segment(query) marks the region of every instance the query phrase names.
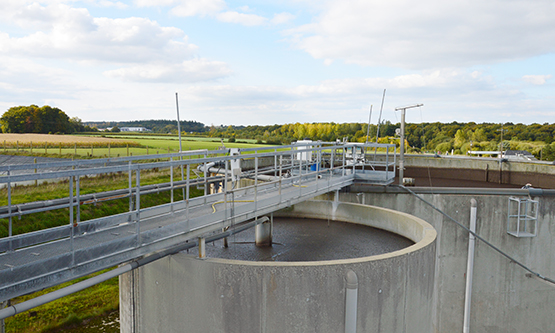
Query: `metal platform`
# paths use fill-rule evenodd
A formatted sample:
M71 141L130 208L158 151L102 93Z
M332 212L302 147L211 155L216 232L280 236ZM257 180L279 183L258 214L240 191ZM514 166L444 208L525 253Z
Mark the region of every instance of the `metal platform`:
M200 151L126 158L47 163L0 167L0 183L8 190L8 205L0 208L0 217L9 221L9 236L0 239L0 301L5 300L52 286L139 258L148 254L229 228L331 191L335 191L352 184L355 179L373 184L390 184L395 177L395 145L369 145L314 142L307 144L259 149ZM11 189L14 184L68 180L68 198L12 205L11 200ZM12 236L12 227L19 215L70 207L68 223L63 226ZM107 173L128 173L130 185L124 189L81 196L79 192L79 179ZM126 213L80 222L79 207L85 203L123 197L130 198L130 209ZM141 194L176 189L184 190L184 199L159 206L141 209ZM170 183L141 185L141 170L171 169ZM201 186L204 190L204 196L190 198L190 188ZM174 176L174 168L183 168L183 178ZM375 153L377 149L385 152L377 162Z

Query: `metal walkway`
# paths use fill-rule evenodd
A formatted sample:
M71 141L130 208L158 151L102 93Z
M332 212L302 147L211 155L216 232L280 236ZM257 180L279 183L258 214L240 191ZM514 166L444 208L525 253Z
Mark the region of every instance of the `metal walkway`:
M8 220L9 236L0 239L0 302L68 281L100 270L118 265L199 237L206 237L225 228L233 228L243 223L325 193L351 185L355 180L375 184L390 184L395 177L395 145L345 144L314 142L288 146L252 149L223 149L215 151L200 151L111 159L88 160L8 166L0 166L0 184L8 189L8 204L0 208L0 219ZM68 182L68 197L38 202L12 204L12 185L61 180ZM12 236L12 227L21 215L66 208L69 215L67 225ZM113 173L127 173L129 179L127 188L106 192L80 195L80 178ZM116 198L129 198L129 212L85 221L80 221L80 205ZM141 194L172 190L171 203L149 208L141 208ZM170 173L170 182L141 186L141 171L165 169ZM189 191L194 187L204 189L204 196L192 198ZM184 199L173 202L173 190L182 190Z

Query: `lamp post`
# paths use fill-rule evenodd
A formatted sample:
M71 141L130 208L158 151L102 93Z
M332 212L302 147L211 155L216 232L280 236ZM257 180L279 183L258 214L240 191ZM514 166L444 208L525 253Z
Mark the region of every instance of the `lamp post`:
M416 105L411 105L409 106L396 108L395 111L401 111L401 136L400 149L399 172L399 185L403 185L404 171L404 149L405 149L404 145L405 123L405 114L407 109L424 106L422 105L424 104L414 104Z

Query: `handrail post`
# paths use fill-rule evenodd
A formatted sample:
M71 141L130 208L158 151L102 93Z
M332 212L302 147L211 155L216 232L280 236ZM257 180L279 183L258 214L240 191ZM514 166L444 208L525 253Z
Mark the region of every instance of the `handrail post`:
M171 211L173 212L174 193L174 188L173 165L173 157L170 157L170 186L171 190L170 193Z
M81 222L80 217L80 176L78 175L76 179L76 195L77 211L77 215L76 219L77 223L79 223Z
M128 163L128 175L129 203L130 221L131 223L132 217L133 205L132 186L132 170L131 165L132 167L132 163L130 160Z
M279 203L281 203L282 199L282 164L282 155L280 155L279 173Z
M257 201L258 183L258 156L255 156L255 174L254 187L255 185L254 192L254 207L255 213L257 210ZM257 216L257 214L254 215Z
M13 245L11 237L12 237L12 225L13 221L12 214L12 200L11 185L10 174L10 170L8 169L7 173L8 181L7 185L8 195L8 204L9 224L8 237L10 237L9 248L9 252L13 252Z
M71 267L75 267L75 261L74 240L74 233L75 225L73 219L74 218L73 213L73 204L74 206L73 197L73 185L74 179L73 175L69 177L69 216L70 232L70 236L71 258Z
M190 186L190 164L187 164L187 169L186 188L186 198L184 198L184 199L186 203L186 214L187 226L187 230L190 230L189 219L189 206Z
M136 174L136 202L135 206L136 210L136 222L137 242L137 247L141 247L140 221L140 167L141 166L137 165Z

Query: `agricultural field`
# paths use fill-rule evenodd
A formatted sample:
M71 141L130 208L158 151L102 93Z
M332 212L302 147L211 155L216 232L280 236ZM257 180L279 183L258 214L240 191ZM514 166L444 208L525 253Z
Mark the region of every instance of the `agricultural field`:
M119 135L99 134L94 136L74 135L23 134L0 134L0 153L4 154L29 155L51 157L80 158L97 158L175 153L179 151L179 141L177 136L155 136L135 134L125 135ZM182 144L183 150L195 150L202 149L215 150L222 146L221 140L217 138L193 137L182 137ZM265 147L260 144L254 144L255 140L249 140L249 144L246 142L224 143L227 148L242 148Z

